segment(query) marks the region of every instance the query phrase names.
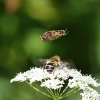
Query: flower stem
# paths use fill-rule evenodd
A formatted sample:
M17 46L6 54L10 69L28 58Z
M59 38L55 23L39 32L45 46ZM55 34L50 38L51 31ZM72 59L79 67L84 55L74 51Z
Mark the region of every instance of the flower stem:
M59 95L60 95L61 89L60 87L59 91Z
M51 97L49 98L53 98L51 96L41 91L35 87L30 84L28 84L30 83L26 81L27 84L37 91L45 95L46 96Z
M60 99L64 98L72 94L73 93L77 92L77 91L81 89L77 87L76 87L74 88L65 94L60 97Z
M67 85L65 89L64 89L60 95L60 96L65 92L68 87Z
M55 98L54 94L51 89L49 89L45 87L44 87L52 97L53 98Z

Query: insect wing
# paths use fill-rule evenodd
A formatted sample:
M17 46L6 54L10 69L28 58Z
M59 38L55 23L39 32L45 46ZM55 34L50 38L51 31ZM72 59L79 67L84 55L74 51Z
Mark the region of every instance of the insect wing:
M45 63L49 60L47 59L39 59L39 61L43 64L47 64Z

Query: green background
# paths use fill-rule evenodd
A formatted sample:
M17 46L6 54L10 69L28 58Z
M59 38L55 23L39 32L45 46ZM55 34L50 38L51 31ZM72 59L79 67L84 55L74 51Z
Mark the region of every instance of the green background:
M36 66L42 66L38 59L41 58L49 58L55 55L59 55L61 58L61 60L68 61L71 65L76 67L79 70L81 70L82 74L92 74L92 77L95 77L100 83L100 0L45 0L0 0L0 100L38 100L42 99L46 100L46 99L50 100L49 98L39 93L31 88L25 83L10 83L10 79L12 79L16 74L17 73L26 71L30 69L31 67ZM52 30L64 30L67 28L69 32L66 36L60 38L53 41L46 42L42 42L40 39L40 35L47 31ZM80 97L79 93L75 93L75 94L65 99L70 100L81 100L81 95ZM100 94L100 87L97 89ZM40 85L36 83L37 88Z

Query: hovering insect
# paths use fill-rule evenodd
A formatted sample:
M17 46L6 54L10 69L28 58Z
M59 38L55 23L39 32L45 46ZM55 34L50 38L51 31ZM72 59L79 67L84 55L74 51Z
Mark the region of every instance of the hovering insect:
M67 29L65 30L56 30L48 31L41 35L40 38L43 42L45 41L49 41L54 40L62 36L64 36L69 33L69 30L66 34Z
M49 59L40 59L40 62L45 62L45 66L42 67L48 71L46 72L52 73L55 67L59 66L60 64L61 66L62 61L60 61L60 57L56 55L52 57Z

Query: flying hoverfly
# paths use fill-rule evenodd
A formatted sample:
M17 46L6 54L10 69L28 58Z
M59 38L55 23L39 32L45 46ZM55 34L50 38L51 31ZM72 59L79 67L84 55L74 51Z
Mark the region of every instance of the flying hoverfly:
M43 42L45 41L49 41L54 40L62 36L64 36L69 33L69 32L70 31L66 32L67 30L68 29L64 30L56 30L48 31L41 35L40 38Z

